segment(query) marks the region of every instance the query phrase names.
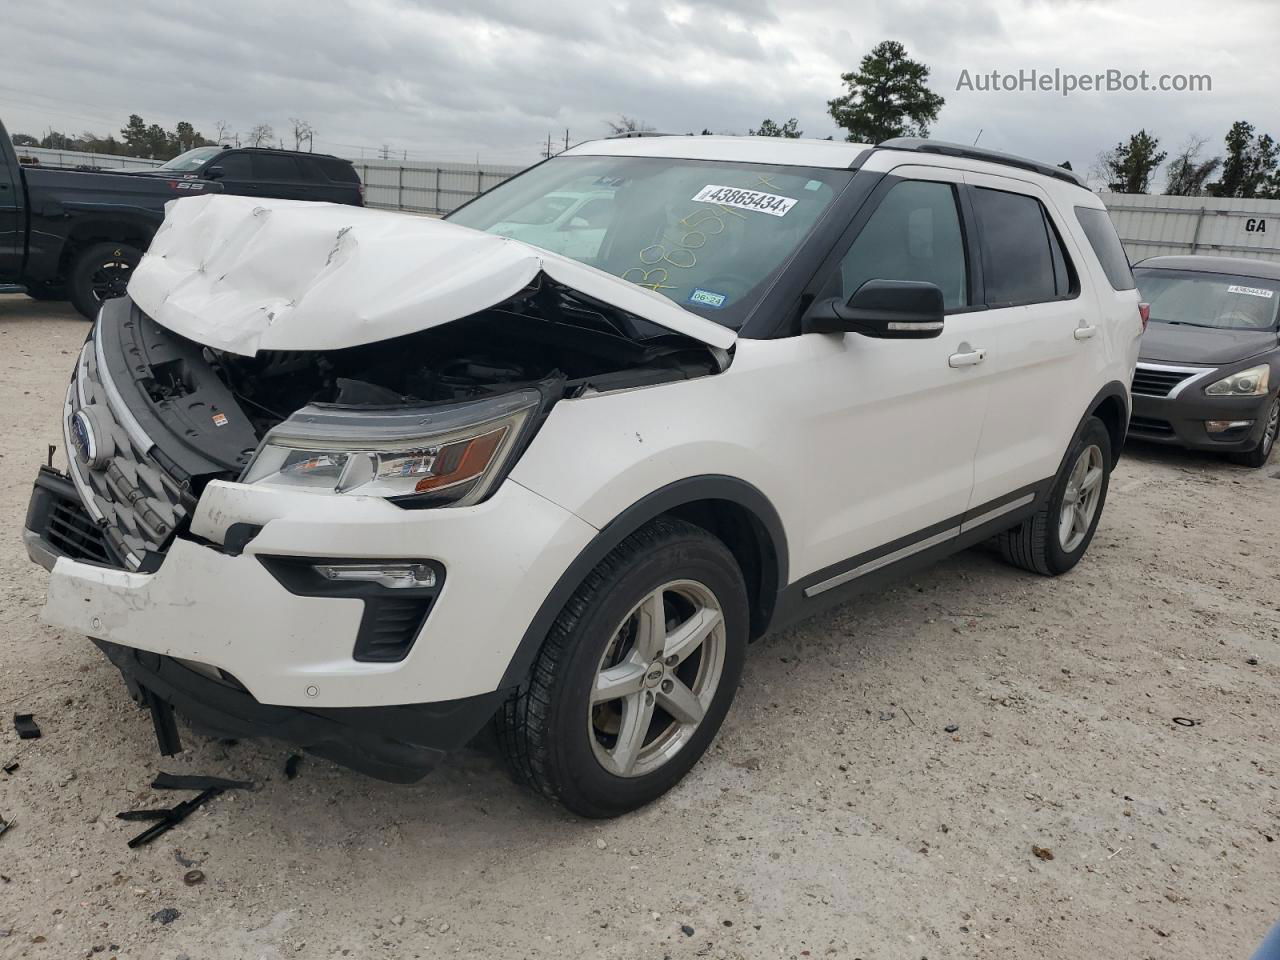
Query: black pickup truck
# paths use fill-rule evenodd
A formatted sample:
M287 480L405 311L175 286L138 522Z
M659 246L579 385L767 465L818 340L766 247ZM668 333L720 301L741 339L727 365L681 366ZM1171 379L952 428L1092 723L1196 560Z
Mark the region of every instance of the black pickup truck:
M20 284L34 299L68 299L83 316L93 319L102 301L123 294L131 273L164 218L164 206L170 200L223 190L216 182L178 178L142 177L114 173L43 169L37 166L21 166L7 131L0 122L0 284Z

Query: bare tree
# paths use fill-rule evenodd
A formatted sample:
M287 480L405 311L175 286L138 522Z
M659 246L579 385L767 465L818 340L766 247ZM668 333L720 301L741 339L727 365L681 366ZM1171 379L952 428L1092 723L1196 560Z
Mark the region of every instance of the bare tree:
M1222 158L1217 156L1202 161L1200 155L1201 151L1208 142L1208 138L1192 134L1167 165L1167 183L1165 194L1173 196L1200 196L1206 194L1208 180L1222 164Z
M621 114L617 120L608 119L604 121L609 128L612 135L619 135L629 133L640 133L653 132L655 128L641 120Z
M295 141L295 150L301 150L304 142L308 143L308 151L312 147L314 132L312 127L309 122L298 118L289 118L293 129L293 134Z
M260 147L265 143L269 144L270 139L273 137L273 131L270 124L256 124L250 131L247 138L251 147Z
M220 120L215 122L215 140L218 144L222 144L223 142L232 138L230 127L226 120Z

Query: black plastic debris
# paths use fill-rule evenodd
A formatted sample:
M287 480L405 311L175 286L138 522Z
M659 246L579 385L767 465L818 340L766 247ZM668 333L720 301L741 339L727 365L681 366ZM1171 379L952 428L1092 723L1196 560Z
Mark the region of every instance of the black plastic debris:
M31 739L37 739L42 736L40 728L35 722L32 714L14 714L14 727L20 738L24 740Z
M949 733L954 733L958 732L959 728L958 724L949 724L944 727L944 732Z
M172 705L158 696L148 688L142 687L140 691L144 704L150 712L159 751L162 756L172 756L183 751L182 745Z
M0 837L15 824L13 821L6 820L4 817L0 816Z
M243 781L217 777L197 775L178 775L161 772L156 776L151 785L153 789L196 790L204 790L215 788L224 790L229 789L242 789L251 790L254 786L253 781Z
M171 923L181 915L180 911L172 907L166 907L151 915L150 919L162 925L167 925Z
M292 754L287 759L284 766L284 772L287 779L292 780L298 775L299 767L302 760L302 756L298 754Z
M167 810L150 810L128 811L117 814L118 819L129 820L155 820L155 824L128 841L129 848L135 848L145 845L182 822L197 808L222 793L222 789L214 787L205 790L192 799L181 802ZM171 921L160 921L166 923Z
M18 761L14 760L4 765L2 769L7 774L12 775L15 771L19 769L20 765Z

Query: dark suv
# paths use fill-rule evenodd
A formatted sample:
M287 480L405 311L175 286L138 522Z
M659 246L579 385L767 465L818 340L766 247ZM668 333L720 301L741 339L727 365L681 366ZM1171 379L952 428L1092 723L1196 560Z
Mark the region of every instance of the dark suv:
M331 155L263 148L233 148L207 146L192 149L152 170L142 171L139 175L211 180L219 182L226 194L339 203L362 206L364 202L364 188L351 162Z

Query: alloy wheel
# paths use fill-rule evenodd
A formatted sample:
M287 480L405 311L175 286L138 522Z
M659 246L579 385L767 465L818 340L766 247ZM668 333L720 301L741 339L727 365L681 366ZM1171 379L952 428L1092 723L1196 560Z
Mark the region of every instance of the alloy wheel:
M1064 552L1071 553L1077 549L1087 536L1097 512L1105 473L1101 448L1096 445L1089 445L1078 457L1070 472L1064 493L1059 522L1059 541Z
M586 722L595 756L602 766L617 777L638 777L652 772L672 759L692 738L710 707L723 675L726 651L724 614L713 592L703 584L688 579L666 583L643 598L621 622L605 650L596 673Z
M1264 459L1268 456L1280 432L1280 396L1277 396L1270 408L1268 419L1262 442L1262 454Z
M118 256L104 261L95 269L90 279L90 285L94 298L100 302L119 297L125 294L132 271L132 264Z

